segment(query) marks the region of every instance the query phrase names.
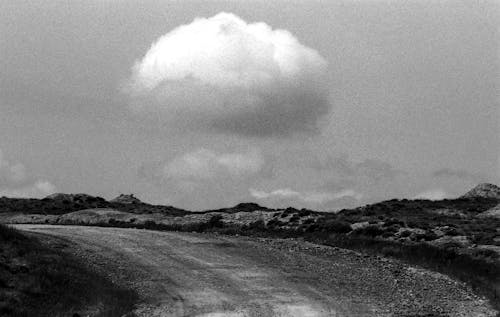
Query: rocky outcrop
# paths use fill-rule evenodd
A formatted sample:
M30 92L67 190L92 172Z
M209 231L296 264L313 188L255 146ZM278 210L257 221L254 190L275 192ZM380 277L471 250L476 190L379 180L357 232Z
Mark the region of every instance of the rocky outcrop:
M120 194L119 196L109 201L112 203L131 204L138 204L142 203L141 201L132 194L127 194L129 195L124 194Z
M463 198L488 198L499 199L500 201L500 187L496 186L497 185L487 183L483 183L478 185L468 192L462 196L460 197Z

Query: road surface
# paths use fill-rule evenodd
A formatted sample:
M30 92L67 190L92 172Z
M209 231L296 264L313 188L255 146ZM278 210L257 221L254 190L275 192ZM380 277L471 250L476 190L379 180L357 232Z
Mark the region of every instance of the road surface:
M389 316L439 310L451 316L492 316L493 312L486 302L474 296L467 287L442 275L408 267L394 261L364 256L353 252L335 248L322 247L300 241L260 239L203 234L153 231L133 229L42 225L15 225L19 229L57 237L66 243L70 252L83 259L89 266L106 275L117 284L137 291L141 299L135 310L136 316L202 316L206 317L275 316L305 317L313 316Z

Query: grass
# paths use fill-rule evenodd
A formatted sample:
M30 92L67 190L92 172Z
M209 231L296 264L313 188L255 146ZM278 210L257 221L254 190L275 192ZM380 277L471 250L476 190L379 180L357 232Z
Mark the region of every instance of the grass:
M85 267L79 260L60 250L65 243L55 239L50 241L50 245L43 244L32 236L27 236L12 228L4 225L0 225L0 316L24 317L33 316L72 316L80 313L88 307L100 307L100 313L96 316L121 316L130 311L136 300L136 294L130 291L119 288L105 278Z

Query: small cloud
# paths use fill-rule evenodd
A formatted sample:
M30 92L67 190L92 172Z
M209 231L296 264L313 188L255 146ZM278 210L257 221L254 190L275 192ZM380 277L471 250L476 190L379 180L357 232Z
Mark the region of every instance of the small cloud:
M395 168L390 164L381 160L375 159L365 159L364 161L358 162L351 161L346 154L344 154L337 157L331 157L329 156L324 159L317 159L312 165L313 168L320 171L330 173L349 182L355 182L366 179L372 182L377 183L385 179L386 180L392 179L404 172Z
M16 162L11 162L5 158L1 150L0 151L0 196L15 197L43 197L56 192L55 186L46 180L37 180L28 174L26 167L22 163Z
M137 61L132 70L133 74L125 90L132 98L132 109L139 113L152 114L177 126L182 125L192 128L250 136L283 136L298 132L312 132L317 130L318 120L329 112L330 108L328 87L326 81L327 64L317 51L302 44L288 30L274 29L264 23L248 23L234 14L223 12L209 18L197 18L189 24L179 26L158 39L141 60Z
M253 189L249 189L250 193L254 198L261 199L266 199L275 197L284 198L294 198L301 197L301 195L299 192L286 188L284 189L279 189L269 192Z
M54 185L47 181L40 180L35 182L34 184L18 187L12 188L0 187L0 196L12 197L19 198L41 198L54 193L58 191Z
M7 160L3 155L2 151L0 149L0 186L15 185L19 185L28 179L26 169L24 165L20 163L12 163Z
M477 183L485 181L485 177L482 175L476 173L472 173L468 171L460 169L444 168L436 170L432 174L432 176L438 178L457 178L461 180L473 182L477 182Z
M448 197L448 195L444 190L440 189L432 189L434 190L430 190L422 192L413 197L413 199L417 199L436 200L440 200L444 199Z
M290 205L294 204L305 205L312 207L320 208L326 204L331 205L332 202L348 199L352 199L358 201L362 199L363 195L351 189L347 189L337 192L321 192L313 191L299 192L288 188L278 189L268 192L251 188L249 191L251 196L257 199L262 200L274 201Z
M169 162L163 167L162 176L168 179L195 180L208 179L221 176L226 176L238 178L258 173L264 167L264 157L256 150L245 153L219 153L203 148L193 152L188 153L176 158Z

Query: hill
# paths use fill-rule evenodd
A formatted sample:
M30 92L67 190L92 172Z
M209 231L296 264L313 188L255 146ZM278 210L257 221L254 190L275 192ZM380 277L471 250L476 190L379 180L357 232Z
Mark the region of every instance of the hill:
M110 201L105 200L104 198L85 194L70 194L56 193L48 196L42 199L26 198L16 198L0 197L0 213L42 214L45 215L60 215L86 209L103 208L115 209L121 211L142 214L160 213L165 215L180 216L190 213L182 209L169 206L147 204L142 202L132 195L122 195Z
M493 184L485 183L483 183L478 185L472 189L462 196L462 198L485 198L500 199L500 187L497 186Z

